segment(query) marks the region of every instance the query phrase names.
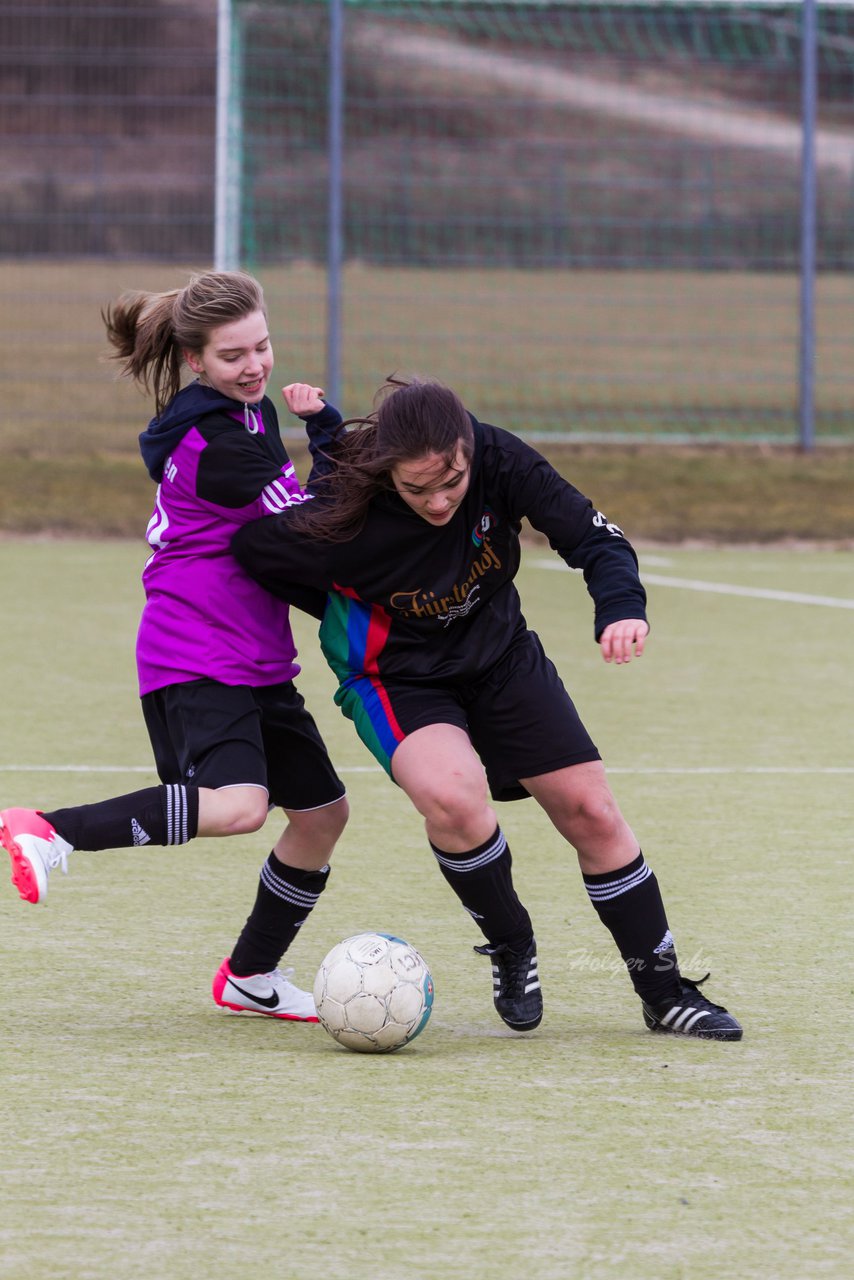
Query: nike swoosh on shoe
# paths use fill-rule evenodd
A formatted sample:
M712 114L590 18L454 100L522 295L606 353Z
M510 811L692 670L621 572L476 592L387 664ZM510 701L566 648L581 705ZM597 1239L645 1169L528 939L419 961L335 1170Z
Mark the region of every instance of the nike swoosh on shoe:
M229 980L230 985L239 993L249 1000L266 1008L273 1009L277 1008L280 1002L278 994L274 991L268 996L261 996L241 988L232 976Z

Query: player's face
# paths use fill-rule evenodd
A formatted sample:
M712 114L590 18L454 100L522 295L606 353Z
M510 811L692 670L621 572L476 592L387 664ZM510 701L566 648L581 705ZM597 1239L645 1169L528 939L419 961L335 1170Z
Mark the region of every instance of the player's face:
M242 403L255 404L263 398L273 367L273 355L266 319L262 311L256 311L238 320L213 328L201 353L185 353L188 364L204 381L225 396Z
M431 453L420 458L400 463L392 469L391 476L398 494L415 512L429 523L437 526L449 523L465 496L470 482L470 464L459 446L450 466L443 454Z

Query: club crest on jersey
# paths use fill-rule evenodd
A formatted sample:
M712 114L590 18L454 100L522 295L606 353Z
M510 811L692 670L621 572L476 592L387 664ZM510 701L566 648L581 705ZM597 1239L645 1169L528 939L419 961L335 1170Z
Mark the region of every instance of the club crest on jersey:
M488 532L497 522L495 515L489 508L485 508L480 520L472 532L471 537L473 542L476 547L481 547Z

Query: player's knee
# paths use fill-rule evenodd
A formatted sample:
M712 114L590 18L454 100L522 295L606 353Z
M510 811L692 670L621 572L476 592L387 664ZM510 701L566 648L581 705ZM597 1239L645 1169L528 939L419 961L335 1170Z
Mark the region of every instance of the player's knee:
M573 827L583 833L586 838L604 842L617 837L621 833L624 826L624 820L616 802L611 794L597 789L579 797L571 820Z
M342 797L339 801L321 810L326 831L330 840L334 843L342 834L349 819L350 813L349 802L346 797Z
M297 812L288 811L288 822L301 836L318 848L325 848L330 852L343 832L349 817L349 802L345 796L334 803L314 810Z
M232 794L228 795L228 789L219 792L220 808L219 823L223 834L236 835L254 833L262 828L268 815L268 800L266 791L254 789L250 794L235 788Z
M462 836L470 829L480 831L483 825L483 814L488 805L485 783L472 784L455 778L452 782L422 793L418 807L429 824L435 827L457 832Z

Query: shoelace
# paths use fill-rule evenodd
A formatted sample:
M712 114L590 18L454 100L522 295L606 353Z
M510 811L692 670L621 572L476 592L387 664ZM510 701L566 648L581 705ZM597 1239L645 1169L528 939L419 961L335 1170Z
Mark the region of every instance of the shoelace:
M521 952L515 951L506 946L492 947L488 945L472 947L476 953L488 956L493 959L500 958L500 967L507 987L517 988L521 987L523 991L527 980L529 963L531 958L528 952Z
M68 852L57 847L53 840L48 846L48 851L45 860L49 869L52 870L59 866L64 874L68 874L67 862Z
M502 965L508 986L523 994L527 980L529 960L528 955L507 951L502 957Z
M293 967L282 969L278 967L266 975L273 984L276 978L281 979L285 984L292 985L291 979L293 978L295 971Z
M724 1013L728 1011L724 1007L713 1003L700 990L701 985L706 982L710 975L708 971L704 977L696 980L692 980L682 977L681 980L683 988L688 988L699 996L702 1002L712 1010Z

